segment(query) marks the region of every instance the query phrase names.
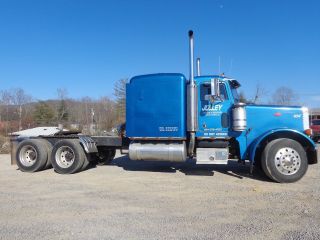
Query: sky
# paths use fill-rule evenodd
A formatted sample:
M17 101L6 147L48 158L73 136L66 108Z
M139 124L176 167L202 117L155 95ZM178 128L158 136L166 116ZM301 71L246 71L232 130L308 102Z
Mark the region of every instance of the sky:
M195 36L195 56L201 58L201 73L206 74L217 74L223 72L228 76L235 78L242 84L241 88L247 97L253 96L257 84L266 91L266 102L271 99L276 89L282 86L291 87L299 96L299 103L309 107L320 107L320 1L314 0L151 0L37 0L0 0L0 90L20 87L40 101L57 97L57 88L67 89L69 98L113 96L113 85L117 80L150 73L182 73L189 78L188 40L187 36L188 30L193 29Z

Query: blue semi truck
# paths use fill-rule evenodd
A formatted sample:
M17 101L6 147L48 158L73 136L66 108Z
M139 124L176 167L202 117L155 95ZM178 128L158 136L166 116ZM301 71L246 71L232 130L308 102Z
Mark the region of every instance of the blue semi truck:
M184 162L188 159L192 159L197 164L226 164L230 161L249 162L251 173L255 167L261 169L268 177L277 182L294 182L302 178L306 172L309 164L317 163L319 152L315 144L310 137L308 108L296 106L255 105L242 103L239 98L238 91L240 84L237 80L221 75L208 75L204 76L200 74L200 63L197 59L197 75L194 72L193 32L189 31L190 50L190 76L188 80L183 74L167 73L144 75L131 78L126 87L126 116L125 133L118 136L85 136L78 132L58 131L53 134L24 135L15 137L16 146L13 153L16 162L21 170L31 172L44 169L52 165L56 172L64 174L74 173L85 169L92 160L101 163L108 163L114 158L116 149L127 152L131 160L154 161Z

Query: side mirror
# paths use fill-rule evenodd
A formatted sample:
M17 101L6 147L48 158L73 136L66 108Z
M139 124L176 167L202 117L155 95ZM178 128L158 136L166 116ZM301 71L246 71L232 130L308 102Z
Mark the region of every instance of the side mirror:
M213 99L221 99L220 96L220 90L219 83L219 79L215 78L216 79L211 79L211 95Z

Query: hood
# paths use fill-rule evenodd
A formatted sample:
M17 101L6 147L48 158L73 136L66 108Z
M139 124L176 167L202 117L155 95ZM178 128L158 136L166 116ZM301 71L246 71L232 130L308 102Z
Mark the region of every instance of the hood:
M309 118L307 108L296 106L288 106L266 105L246 105L245 108L246 109L247 127L253 135L259 135L272 130L277 129L293 129L302 132L309 128Z

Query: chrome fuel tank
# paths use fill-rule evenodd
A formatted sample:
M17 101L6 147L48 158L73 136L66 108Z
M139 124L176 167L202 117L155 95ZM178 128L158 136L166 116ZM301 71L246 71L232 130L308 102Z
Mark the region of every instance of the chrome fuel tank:
M232 110L232 120L233 124L232 124L234 132L235 131L242 131L246 130L247 126L246 112L245 105L246 104L236 104Z
M185 142L179 143L149 143L151 142L146 143L134 142L129 145L129 158L132 160L142 160L159 161L163 161L182 162L186 161L187 157L186 145Z

